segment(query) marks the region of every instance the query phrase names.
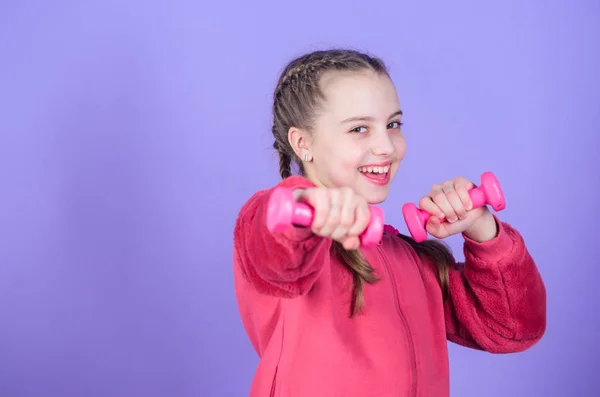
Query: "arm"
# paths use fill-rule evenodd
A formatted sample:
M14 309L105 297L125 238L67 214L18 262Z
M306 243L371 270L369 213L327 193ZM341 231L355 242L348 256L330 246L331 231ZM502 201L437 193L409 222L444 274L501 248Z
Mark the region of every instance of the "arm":
M307 293L320 275L323 267L329 259L329 250L333 240L314 235L309 228L298 228L293 226L283 233L272 233L267 230L266 223L267 206L272 188L255 193L242 207L236 221L234 232L234 259L241 273L259 292L271 295L290 298ZM294 189L302 189L316 186L308 180L302 177L293 176L285 179L277 185Z
M449 296L445 303L447 339L458 344L495 353L508 353L524 351L539 341L545 332L546 324L546 290L535 263L528 251L521 235L509 225L499 221L494 215L498 228L498 234L490 240L481 243L464 236L465 240L464 247L465 261L449 272Z

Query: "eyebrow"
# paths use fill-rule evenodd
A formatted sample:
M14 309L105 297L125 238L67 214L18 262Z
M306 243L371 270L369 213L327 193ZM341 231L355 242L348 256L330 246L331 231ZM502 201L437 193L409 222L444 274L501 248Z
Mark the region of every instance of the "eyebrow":
M360 121L373 121L374 119L373 117L369 116L364 116L362 117L351 117L346 119L342 121L342 125L344 123ZM402 110L398 110L390 115L388 119L401 115L403 115L403 111Z

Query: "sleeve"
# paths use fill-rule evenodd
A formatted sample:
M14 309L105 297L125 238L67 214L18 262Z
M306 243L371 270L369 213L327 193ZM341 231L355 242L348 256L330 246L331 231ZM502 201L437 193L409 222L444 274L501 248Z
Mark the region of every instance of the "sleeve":
M323 268L329 260L329 250L332 244L331 240L313 234L310 229L292 226L282 233L271 233L266 226L266 219L267 209L270 193L277 187L286 187L294 189L308 188L315 186L307 179L296 175L285 179L272 189L262 190L253 195L243 206L238 215L234 230L234 256L236 271L240 271L244 278L260 293L282 297L291 298L307 293L320 275Z
M528 251L521 235L507 223L500 222L496 217L500 232L494 239L481 243L465 238L464 249L465 261L449 272L449 294L444 306L447 336L448 340L458 344L494 353L510 353L524 351L539 341L546 330L546 289L534 260Z

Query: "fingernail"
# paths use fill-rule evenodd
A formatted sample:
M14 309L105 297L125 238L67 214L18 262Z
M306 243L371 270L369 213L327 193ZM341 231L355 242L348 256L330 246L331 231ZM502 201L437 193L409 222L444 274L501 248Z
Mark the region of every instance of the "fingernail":
M443 220L445 216L444 217L444 213L440 213L439 212L438 217L441 221L442 218Z
M451 223L452 223L456 222L458 219L456 217L452 217L447 220Z

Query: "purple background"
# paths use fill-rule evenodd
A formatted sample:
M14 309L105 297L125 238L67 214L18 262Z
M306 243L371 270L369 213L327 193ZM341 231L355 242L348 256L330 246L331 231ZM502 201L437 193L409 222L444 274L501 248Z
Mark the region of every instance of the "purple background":
M548 329L544 340L523 354L496 356L450 345L452 396L593 396L600 390L598 251L599 238L598 129L600 122L600 3L596 1L508 1L486 4L480 1L429 2L367 1L240 2L128 1L4 2L0 11L0 397L139 396L246 396L257 361L238 316L232 281L232 229L238 209L253 192L278 182L277 158L270 148L270 99L278 73L291 57L322 46L349 46L378 54L389 63L405 113L408 154L385 207L387 220L405 232L399 207L406 201L417 201L432 184L461 174L475 180L487 169L496 172L508 197L508 207L500 216L523 232L548 287ZM458 237L447 240L462 260Z

